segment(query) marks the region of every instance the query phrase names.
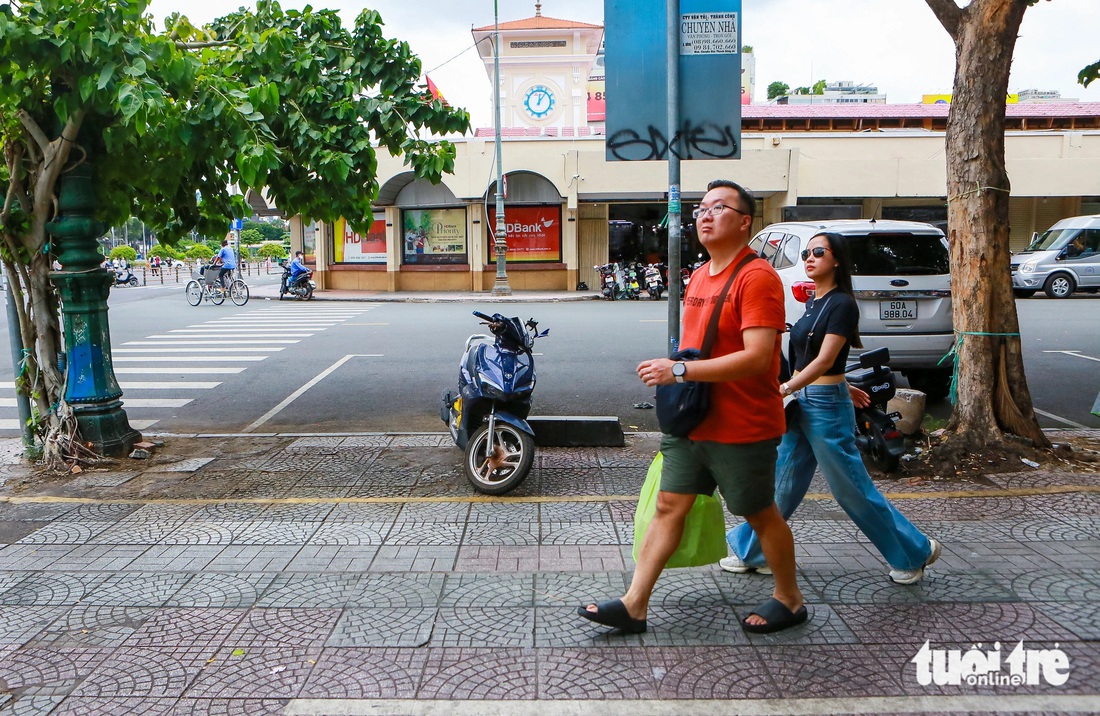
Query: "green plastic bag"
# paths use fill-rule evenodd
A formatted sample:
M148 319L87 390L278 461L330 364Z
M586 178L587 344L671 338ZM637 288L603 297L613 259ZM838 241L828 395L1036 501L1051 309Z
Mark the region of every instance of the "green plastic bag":
M710 495L698 495L695 502L686 519L683 536L680 545L666 564L666 568L698 567L716 563L727 555L727 544L725 538L725 525L721 498ZM664 456L658 452L648 471L646 479L641 491L634 518L634 534L633 557L637 561L644 534L655 514Z

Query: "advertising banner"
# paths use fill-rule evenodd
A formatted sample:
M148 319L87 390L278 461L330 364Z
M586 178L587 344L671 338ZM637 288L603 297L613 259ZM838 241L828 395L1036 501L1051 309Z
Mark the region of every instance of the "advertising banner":
M342 218L337 221L335 227L335 236L334 259L336 263L351 263L382 264L386 263L386 245L385 216L383 212L373 214L373 222L368 233L363 235L353 231L346 220Z
M317 222L307 224L303 225L303 246L304 260L308 263L315 263L316 259L316 244L320 228Z
M448 209L423 209L402 211L403 262L407 264L467 264L467 245L466 212L465 208L450 208Z
M742 0L681 0L678 28L679 50L679 124L673 133L669 131L667 113L667 33L666 4L664 0L605 0L605 92L611 98L606 105L606 157L608 161L665 160L671 151L682 160L703 159L739 159L741 155L741 131L742 75L741 70Z
M505 213L508 249L507 262L561 262L561 206L551 206L505 206ZM491 263L495 258L492 232L495 226L495 218L490 218L486 253L487 263Z
M606 102L605 79L604 50L602 41L587 82L587 119L589 123L603 123L606 118Z

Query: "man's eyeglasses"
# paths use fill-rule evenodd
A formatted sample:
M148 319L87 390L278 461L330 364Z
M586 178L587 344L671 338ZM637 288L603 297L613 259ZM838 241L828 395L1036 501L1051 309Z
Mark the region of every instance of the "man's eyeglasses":
M811 254L816 258L822 258L829 250L828 248L819 246L812 249L806 249L801 252L801 259L805 262Z
M725 210L729 209L743 215L748 215L747 213L735 208L720 204L717 204L708 208L699 207L692 212L692 217L696 220L705 215L708 214L715 217L719 215Z

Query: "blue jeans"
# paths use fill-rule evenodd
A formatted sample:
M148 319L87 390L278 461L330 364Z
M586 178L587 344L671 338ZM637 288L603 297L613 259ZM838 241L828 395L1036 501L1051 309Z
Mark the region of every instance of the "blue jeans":
M834 498L894 569L913 570L923 565L931 553L931 542L878 491L865 468L855 443L854 411L846 383L834 385L809 385L800 392L798 418L789 424L778 451L775 502L785 519L791 517L804 497L819 464ZM757 536L746 522L727 532L727 542L735 554L748 565L759 567L766 565Z

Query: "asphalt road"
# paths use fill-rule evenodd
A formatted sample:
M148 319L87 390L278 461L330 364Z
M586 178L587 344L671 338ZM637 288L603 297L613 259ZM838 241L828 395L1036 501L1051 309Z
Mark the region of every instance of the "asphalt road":
M312 301L307 303L252 299L245 307L186 304L181 285L113 289L110 315L116 372L134 426L154 432L277 432L442 431L438 408L439 394L456 383L458 362L467 336L481 329L471 310L512 312L524 319L533 317L551 334L536 343L535 415L615 415L626 430L657 430L654 410L633 408L636 403L653 402L653 394L633 374L638 361L665 353L667 302L583 302L532 304L445 304ZM1038 297L1018 301L1025 342L1025 360L1032 392L1043 427L1100 426L1100 419L1088 413L1100 389L1100 333L1093 324L1100 320L1100 298L1083 296L1060 301ZM0 434L11 434L15 412L10 388L0 398ZM0 367L9 386L12 375L8 351L2 351ZM950 414L949 403L932 404L927 411L940 418ZM273 275L247 278L253 286L279 280Z

